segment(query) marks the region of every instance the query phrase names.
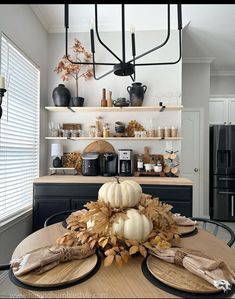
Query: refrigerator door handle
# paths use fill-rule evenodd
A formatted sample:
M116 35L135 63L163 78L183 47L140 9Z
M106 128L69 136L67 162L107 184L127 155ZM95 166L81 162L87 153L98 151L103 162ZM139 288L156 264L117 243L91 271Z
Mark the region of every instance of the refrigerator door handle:
M224 181L235 181L235 178L226 178L222 177L224 178L220 178L217 180Z
M234 196L235 193L231 191L220 191L217 193L222 194L232 194Z
M234 214L234 195L232 195L231 198L231 215L233 218Z

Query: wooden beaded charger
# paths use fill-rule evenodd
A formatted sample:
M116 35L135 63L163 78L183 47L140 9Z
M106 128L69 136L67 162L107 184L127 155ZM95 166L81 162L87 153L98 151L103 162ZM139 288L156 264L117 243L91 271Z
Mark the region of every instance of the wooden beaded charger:
M34 270L28 274L21 276L15 276L19 281L26 285L43 288L48 288L61 286L75 282L80 280L89 274L95 268L98 261L98 258L96 254L91 256L83 259L62 263L50 270L41 274L37 274Z
M187 292L193 293L204 294L208 294L222 292L218 289L205 280L193 274L184 268L174 264L169 263L151 255L149 255L146 262L147 268L154 277L164 284L176 289Z

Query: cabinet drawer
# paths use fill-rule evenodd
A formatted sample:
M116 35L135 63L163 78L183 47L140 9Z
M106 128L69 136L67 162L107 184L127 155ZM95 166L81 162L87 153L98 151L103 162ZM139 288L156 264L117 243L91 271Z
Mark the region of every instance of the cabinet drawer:
M72 197L81 196L87 196L92 197L97 200L98 191L101 185L102 184L69 184L65 183L67 184L34 184L34 196L62 196L67 197L74 196Z
M235 188L235 176L228 175L230 176L224 175L214 175L213 178L213 187L216 188L222 188L231 189Z
M213 205L212 216L211 218L215 220L224 221L234 221L235 219L235 189L214 189L213 192L213 197L212 201Z
M182 201L192 201L192 187L178 186L153 185L142 185L143 192L151 195L155 197L159 197L160 200L167 201L177 200Z

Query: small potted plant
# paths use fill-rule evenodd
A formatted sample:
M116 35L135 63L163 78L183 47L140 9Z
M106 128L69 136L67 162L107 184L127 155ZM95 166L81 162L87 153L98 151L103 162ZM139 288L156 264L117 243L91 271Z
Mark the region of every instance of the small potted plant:
M70 63L66 56L63 56L54 70L58 73L62 73L61 77L63 81L67 81L71 78L74 78L76 83L76 92L75 94L76 96L72 98L72 106L83 106L84 100L84 98L78 96L78 80L81 78L85 78L83 79L88 80L93 77L93 73L92 66L90 65L86 65L74 64ZM91 62L91 60L92 54L87 51L79 40L75 38L73 48L72 46L73 54L72 58L70 55L67 57L73 61L80 62Z

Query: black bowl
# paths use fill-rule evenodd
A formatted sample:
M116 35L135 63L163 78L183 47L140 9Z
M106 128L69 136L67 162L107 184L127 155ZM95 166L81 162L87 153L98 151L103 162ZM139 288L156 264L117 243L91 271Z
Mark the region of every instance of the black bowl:
M84 98L82 97L74 97L70 100L72 101L72 106L75 107L82 107L84 103Z

